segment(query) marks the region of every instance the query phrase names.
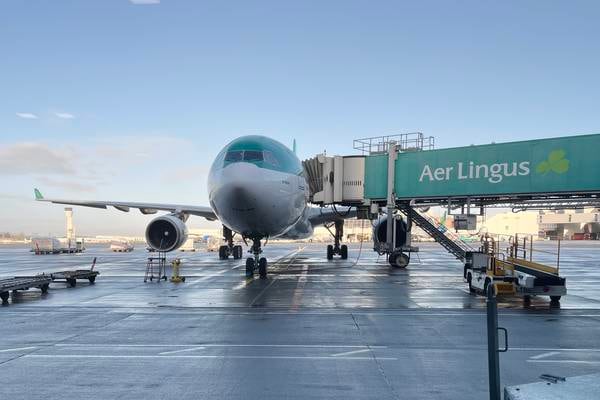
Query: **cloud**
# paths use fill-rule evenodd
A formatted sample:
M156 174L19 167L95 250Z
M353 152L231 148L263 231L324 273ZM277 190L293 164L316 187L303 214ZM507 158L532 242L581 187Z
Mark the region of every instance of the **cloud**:
M135 5L150 5L159 4L160 2L160 0L129 0L130 2L131 3Z
M70 113L62 112L55 112L54 115L59 118L64 119L74 119L75 117L76 116Z
M88 184L82 183L72 180L56 179L44 176L45 177L37 177L36 180L44 185L44 188L48 187L53 188L59 188L64 189L69 191L80 192L93 192L97 189L93 186Z
M4 146L0 146L0 175L9 175L46 174L55 174L72 175L76 172L72 162L72 155L67 152L52 149L43 143L25 142Z
M188 156L193 152L193 143L187 139L175 137L163 136L114 136L98 135L101 139L95 139L93 143L93 151L97 157L115 160L131 165L149 161L162 160L166 156L170 157L174 153L180 158ZM168 148L168 152L164 151Z
M16 115L17 116L20 118L27 119L38 119L38 116L32 113L24 112L17 112Z

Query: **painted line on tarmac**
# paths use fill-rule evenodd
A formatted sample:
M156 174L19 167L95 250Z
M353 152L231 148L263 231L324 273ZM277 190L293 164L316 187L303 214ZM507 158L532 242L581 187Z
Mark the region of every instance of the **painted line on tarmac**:
M371 350L367 348L368 349L355 350L341 353L331 354L332 357L347 356L349 355L362 353L371 351Z
M530 357L530 360L537 360L553 356L554 355L562 354L560 352L556 351L551 351L553 352L548 352L544 353L534 356Z
M162 347L166 348L179 347L185 347L187 348L195 346L200 347L262 347L285 348L338 348L342 349L346 348L351 349L384 349L388 346L367 345L339 345L317 344L200 344L195 345L193 344L113 344L78 344L58 343L53 345L54 347L91 348L122 347Z
M12 352L26 350L30 350L38 348L35 346L31 346L33 347L29 347L13 348L0 350L0 353Z
M268 285L259 293L257 295L249 304L249 307L253 307L255 304L271 286L275 283L276 279L271 279ZM288 269L291 264L295 261L298 255L306 246L299 248L294 252L290 253L291 254L292 254L290 258L288 263L285 266L285 267L284 271ZM276 265L283 259L280 259L273 264Z
M89 354L81 355L59 354L32 354L23 356L23 358L39 358L50 359L54 358L63 359L147 359L268 359L291 360L336 360L359 361L374 361L373 357L343 357L321 356L243 356L221 355L97 355ZM377 361L397 361L397 358L385 357L377 357Z
M180 353L184 352L188 352L192 351L201 350L205 349L205 347L195 347L191 348L178 350L168 351L159 353L159 355L164 355Z
M165 311L148 306L146 307L126 307L115 309L108 307L93 307L93 311L103 308L109 308L108 313L135 313L143 315L179 314L196 314L200 313L210 315L235 315L240 316L255 315L259 312L266 315L321 315L325 316L338 315L344 315L351 312L357 315L366 315L392 317L408 317L412 316L433 317L485 317L485 308L480 308L465 312L455 311L418 311L422 310L437 310L423 307L408 307L391 310L387 308L371 307L358 309L354 307L343 306L337 307L307 307L301 308L297 311L291 311L285 307L268 307L262 308L258 311L246 311L249 306L233 307L189 307ZM504 309L501 318L548 318L551 314L511 314L505 312L513 309ZM66 305L62 308L73 307L68 310L61 310L60 313L88 313L89 308ZM599 318L600 314L577 314L573 315L561 314L559 318ZM579 309L567 309L572 312ZM459 310L458 306L452 310ZM14 314L23 315L18 313Z
M547 359L539 360L532 360L530 359L526 361L532 363L556 363L573 364L577 364L596 365L600 365L600 361L596 361L576 360L545 360Z
M509 351L536 351L559 352L600 352L600 348L539 348L531 347L533 348L519 347L515 347L513 348L509 348Z
M188 282L190 285L193 284L205 281L211 278L224 274L224 273L229 271L231 269L223 269L223 270L213 273L198 279Z
M252 278L247 277L241 282L239 284L232 288L232 290L239 290L245 287L255 280Z
M303 250L306 246L299 248L294 250L286 254L275 261L275 262L269 266L273 267L283 262L287 261L288 258L290 258L287 266L289 266L295 259L298 253ZM242 289L250 284L254 281L254 277L250 277L245 279L233 288L233 290L238 290ZM266 287L263 291L267 289L272 284L274 280L271 280L270 284Z
M309 267L308 264L303 264L302 269L302 273L298 279L296 288L294 290L292 300L292 304L290 310L292 311L296 311L300 308L305 286L307 281L307 276Z
M306 248L306 246L302 246L304 247L300 247L293 251L287 254L280 258L271 265L275 266L287 261L288 261L284 268L288 269L291 264L297 258L298 254Z

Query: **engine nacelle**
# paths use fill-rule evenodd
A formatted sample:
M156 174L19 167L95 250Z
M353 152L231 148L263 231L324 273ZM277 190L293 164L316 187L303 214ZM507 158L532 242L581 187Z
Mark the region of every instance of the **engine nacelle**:
M381 217L373 227L373 234L372 234L374 245L374 249L377 251L380 247L381 244L385 244L387 240L387 216ZM401 247L406 244L407 236L407 226L406 222L402 219L396 219L396 242L395 247Z
M187 227L183 221L176 215L172 214L168 214L154 219L148 224L145 235L147 244L155 250L165 252L169 252L177 249L187 241L188 233Z

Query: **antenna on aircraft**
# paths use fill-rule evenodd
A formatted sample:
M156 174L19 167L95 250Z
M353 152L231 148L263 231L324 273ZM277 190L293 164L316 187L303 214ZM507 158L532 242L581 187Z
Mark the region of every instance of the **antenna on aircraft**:
M297 149L296 140L294 137L293 142L293 153L296 154L297 154Z

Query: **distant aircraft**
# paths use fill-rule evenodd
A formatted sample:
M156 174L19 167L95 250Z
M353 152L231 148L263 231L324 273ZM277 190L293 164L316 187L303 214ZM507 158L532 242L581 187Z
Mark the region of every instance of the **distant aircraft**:
M276 238L304 239L312 235L314 226L357 216L354 208L339 214L335 209L309 207L308 202L309 190L302 164L293 151L277 141L263 136L243 136L232 141L216 156L209 173L208 188L210 207L202 206L113 201L99 201L65 200L44 198L38 189L34 189L36 200L55 203L100 208L111 206L120 211L129 212L131 208L138 208L142 214L153 214L160 210L170 212L152 220L146 228L146 241L155 250L167 252L178 249L187 240L187 228L185 223L190 215L200 216L210 220L219 220L223 226L223 235L228 244L219 248L220 259L226 259L231 255L235 259L242 259L242 246L232 244L234 233L240 234L244 241L252 241L250 251L253 256L246 259L246 277L253 277L256 268L262 278L267 277L267 259L259 256L262 252L261 241ZM339 246L336 239L336 246L327 245L327 259L333 258L334 253L347 259L347 245ZM341 229L338 222L336 230Z

